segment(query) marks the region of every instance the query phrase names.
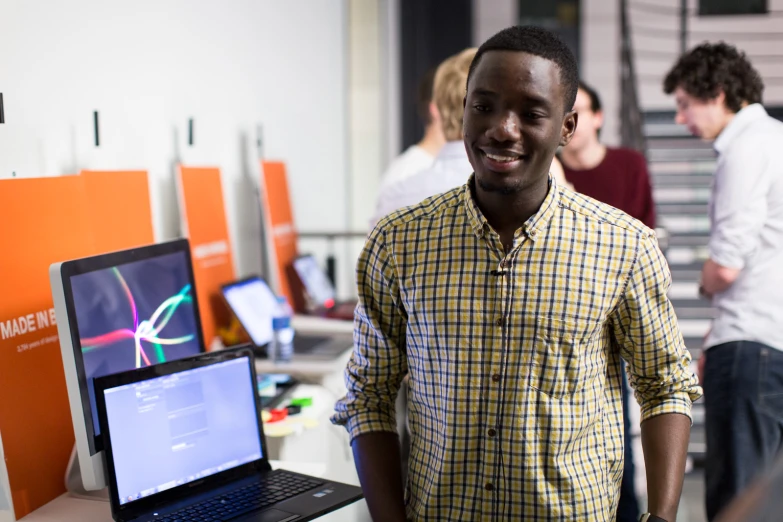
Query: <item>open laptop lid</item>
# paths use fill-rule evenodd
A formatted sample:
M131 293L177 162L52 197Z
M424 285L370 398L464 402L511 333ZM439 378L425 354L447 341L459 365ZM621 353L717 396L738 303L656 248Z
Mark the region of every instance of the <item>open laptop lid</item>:
M98 378L94 383L105 450L107 474L113 514L120 519L129 519L149 513L155 509L261 471L270 470L258 401L252 350L243 347L194 357Z
M336 296L336 292L332 283L319 265L314 256L310 255L303 255L296 258L293 262L293 266L296 273L301 282L308 297L317 308L324 308L329 309L335 307Z
M277 298L265 280L257 276L251 276L238 281L222 285L221 292L224 299L255 346L259 348L263 348L272 342L273 336L272 321L277 305Z

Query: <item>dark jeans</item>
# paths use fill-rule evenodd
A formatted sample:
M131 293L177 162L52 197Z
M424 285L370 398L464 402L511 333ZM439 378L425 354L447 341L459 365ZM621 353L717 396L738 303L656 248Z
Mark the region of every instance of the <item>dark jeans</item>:
M630 390L625 371L622 374L623 396L624 444L624 469L616 518L616 522L638 522L640 512L635 490L635 469L633 458L631 428L629 414L628 402L630 399Z
M723 508L773 462L783 444L783 353L760 343L749 341L738 341L723 344L710 348L706 353L703 388L704 396L707 450L705 474L706 484L706 507L708 520L714 520Z

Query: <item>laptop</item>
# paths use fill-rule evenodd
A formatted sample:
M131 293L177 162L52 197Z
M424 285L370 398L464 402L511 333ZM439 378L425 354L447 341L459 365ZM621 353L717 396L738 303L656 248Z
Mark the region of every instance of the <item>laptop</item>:
M282 470L273 471L266 456L266 444L255 385L256 380L252 349L242 348L216 352L101 377L95 380L99 419L104 443L111 510L114 521L131 522L217 521L248 522L297 522L311 520L361 499L361 488Z
M335 288L330 280L318 264L314 256L310 255L302 255L293 260L292 266L305 297L305 306L312 314L334 319L353 320L354 312L357 302L351 301L337 302Z
M273 339L272 318L277 305L276 296L264 279L257 276L252 276L242 280L223 285L221 289L223 297L256 348L257 354L261 357L266 357L266 349ZM294 356L298 359L332 360L348 350L352 347L352 335L335 333L318 335L297 333L294 337Z

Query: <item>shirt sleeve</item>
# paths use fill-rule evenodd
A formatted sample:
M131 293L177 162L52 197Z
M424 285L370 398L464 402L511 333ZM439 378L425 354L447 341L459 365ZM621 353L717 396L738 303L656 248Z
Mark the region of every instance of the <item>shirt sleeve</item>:
M397 432L395 403L401 382L407 372L407 361L405 351L407 316L401 302L394 263L384 243L384 222L381 222L368 239L357 263L357 284L359 300L354 319L354 349L345 371L346 396L337 402L331 421L335 424L345 426L352 440L362 434L373 432Z
M629 382L641 407L641 417L643 421L660 414L679 413L690 416L692 402L703 395L696 376L690 369L691 356L685 346L672 305L667 296L671 281L669 269L654 237L645 234L640 240L639 251L620 303L613 317L613 331L620 348L621 355L628 363Z
M769 161L764 151L770 146L758 141L758 136L752 141L739 139L719 162L716 172L712 197L712 227L709 244L710 258L718 264L729 268L742 269L759 245L761 230L767 215L767 196L771 182Z

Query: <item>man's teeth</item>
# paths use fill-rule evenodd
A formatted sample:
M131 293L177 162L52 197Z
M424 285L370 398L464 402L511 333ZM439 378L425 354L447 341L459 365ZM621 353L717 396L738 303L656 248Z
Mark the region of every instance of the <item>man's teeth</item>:
M501 156L487 153L486 156L494 161L501 162L511 162L516 160L519 159L519 156L515 156L511 157L507 156Z

